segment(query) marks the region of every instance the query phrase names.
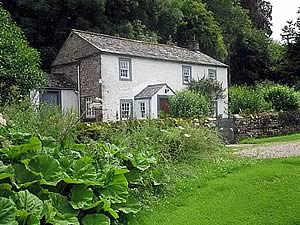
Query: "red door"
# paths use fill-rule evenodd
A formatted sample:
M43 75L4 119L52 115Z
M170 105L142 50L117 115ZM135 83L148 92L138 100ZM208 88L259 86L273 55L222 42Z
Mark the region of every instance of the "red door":
M169 105L168 98L159 98L159 108L160 112L166 113L167 115L169 112Z

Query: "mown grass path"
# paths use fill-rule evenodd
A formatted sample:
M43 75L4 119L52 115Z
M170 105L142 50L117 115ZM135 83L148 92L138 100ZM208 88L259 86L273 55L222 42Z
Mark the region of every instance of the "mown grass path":
M244 165L242 161L237 164L232 162L218 163L200 168L198 177L191 179L184 179L177 182L177 186L181 191L154 206L151 211L142 211L133 221L130 225L239 225L300 225L300 158L288 158L286 159L276 159L260 161ZM205 171L209 174L204 176Z

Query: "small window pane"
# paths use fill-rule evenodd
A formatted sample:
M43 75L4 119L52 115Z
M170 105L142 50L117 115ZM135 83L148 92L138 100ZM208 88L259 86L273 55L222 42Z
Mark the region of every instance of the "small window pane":
M218 114L217 116L218 111L218 109L217 111L218 105L217 100L213 101L212 102L212 116L216 116L217 118Z
M93 101L93 97L88 97L84 98L86 99L86 117L93 118L97 115L96 114L95 110L92 106Z

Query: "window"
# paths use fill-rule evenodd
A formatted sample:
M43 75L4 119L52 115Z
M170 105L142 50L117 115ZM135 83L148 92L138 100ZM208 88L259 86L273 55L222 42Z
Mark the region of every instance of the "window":
M121 120L127 120L131 118L132 116L132 100L121 100L120 107L120 112Z
M44 92L41 95L41 102L51 105L57 106L60 105L60 91L50 90L48 90Z
M217 100L213 100L215 101L212 101L212 116L213 116L217 117L218 115L218 104Z
M119 60L119 72L120 80L131 80L131 59L121 58Z
M217 80L217 71L214 69L209 69L208 72L208 79L213 80Z
M93 101L93 97L87 97L85 98L86 108L86 118L95 118L96 115L95 110L92 106Z
M146 107L145 102L141 102L140 105L141 118L145 118L146 116Z
M192 70L191 66L183 66L182 69L183 80L183 84L189 84L191 80L192 74Z

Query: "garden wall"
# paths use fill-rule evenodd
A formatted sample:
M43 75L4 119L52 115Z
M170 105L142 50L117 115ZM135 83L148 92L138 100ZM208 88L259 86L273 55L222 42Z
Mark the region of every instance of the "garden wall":
M285 112L273 113L263 113L255 115L240 116L238 115L234 116L235 133L238 139L249 137L264 137L280 135L289 134L293 133L300 132L300 111L298 110L296 111Z

